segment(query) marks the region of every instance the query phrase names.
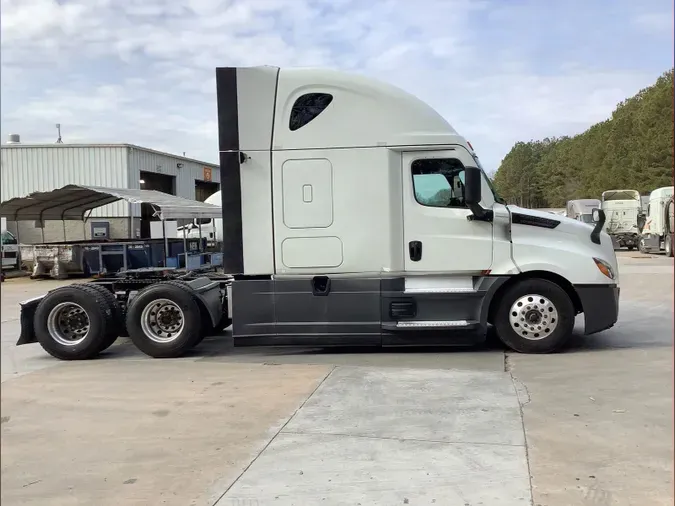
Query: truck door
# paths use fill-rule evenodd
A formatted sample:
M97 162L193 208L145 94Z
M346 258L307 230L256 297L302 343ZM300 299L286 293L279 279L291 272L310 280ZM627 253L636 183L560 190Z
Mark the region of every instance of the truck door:
M402 152L405 268L407 272L446 274L461 274L478 273L490 269L493 255L492 240L492 223L467 219L473 214L464 203L464 166L476 165L470 153L462 145L453 150L413 152ZM493 203L487 201L485 207L491 207Z

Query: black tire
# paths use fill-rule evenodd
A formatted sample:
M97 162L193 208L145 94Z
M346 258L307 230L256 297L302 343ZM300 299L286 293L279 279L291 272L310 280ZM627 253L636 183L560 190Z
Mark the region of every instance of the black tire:
M528 279L519 282L509 288L497 302L498 306L495 314L494 323L499 339L507 346L513 350L522 353L549 353L557 350L567 342L571 336L574 327L575 313L574 306L568 295L561 287L554 283L543 279ZM531 334L532 338L526 337L515 331L510 322L511 309L520 299L529 295L535 295L542 296L549 300L557 314L555 321L556 325L548 335L541 337L536 333L528 332L521 327L521 332Z
M125 333L125 328L124 314L114 294L104 286L102 284L94 283L85 283L81 286L86 286L97 291L104 297L112 311L114 324L111 328L102 345L101 352L112 346L119 336Z
M634 246L632 245L628 245L630 246L627 246L628 251L632 251L634 248Z
M200 335L192 346L195 347L201 343L205 337L213 333L214 329L211 320L210 315L204 306L196 297L193 290L188 283L182 280L170 280L165 282L168 284L179 285L188 289L193 295L199 307L201 318L201 326Z
M112 310L107 301L98 291L86 286L77 284L58 288L48 293L39 304L34 315L34 328L37 339L45 351L51 355L62 360L83 360L92 358L100 353L108 335L115 326ZM64 344L63 336L53 333L54 325L50 323L50 315L57 315L52 311L59 311L57 306L68 303L74 304L83 310L89 322L89 330L81 341L73 344Z
M169 281L156 284L143 289L133 300L127 310L126 324L129 336L138 349L147 355L156 358L173 358L181 356L191 348L196 345L202 333L202 320L198 303L192 290L182 283ZM143 313L150 305L159 299L167 299L182 311L182 326L175 335L157 336L166 338L167 342L160 342L144 331L142 323Z

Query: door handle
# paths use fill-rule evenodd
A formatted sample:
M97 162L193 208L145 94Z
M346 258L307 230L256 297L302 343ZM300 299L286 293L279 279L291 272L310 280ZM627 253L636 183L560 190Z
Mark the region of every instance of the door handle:
M411 261L417 261L421 260L422 256L422 245L421 241L409 241L409 253Z

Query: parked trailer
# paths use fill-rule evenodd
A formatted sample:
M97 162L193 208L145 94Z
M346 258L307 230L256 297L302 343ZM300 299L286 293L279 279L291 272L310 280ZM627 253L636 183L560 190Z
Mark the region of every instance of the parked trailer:
M675 204L673 200L674 187L672 186L655 189L650 194L646 212L644 225L641 229L639 248L641 252L646 253L665 251L667 257L673 257L673 245L675 241L673 234L675 229L674 216L674 211Z
M351 74L324 70L259 68L221 68L216 71L222 191L224 275L152 271L130 272L81 286L59 288L22 305L22 334L18 344L38 341L50 354L67 360L94 357L124 331L141 351L153 357L178 357L201 341L204 335L231 322L234 345L313 346L352 345L379 346L468 344L484 340L490 323L506 346L519 352L544 353L559 349L571 337L576 314L584 314L586 335L611 328L618 319L618 265L601 209L594 213L594 228L559 215L507 205L496 194L472 146L429 106L398 88Z
M184 264L185 251L194 252L203 250L198 238L188 238L185 242L171 237L168 241L168 252L165 256L166 242L162 239L131 239L102 241L98 240L68 241L20 246L22 267L30 271L33 278L49 276L55 279L66 279L70 276L78 274L88 276L97 275L131 269L163 266L166 260L167 266L174 267Z

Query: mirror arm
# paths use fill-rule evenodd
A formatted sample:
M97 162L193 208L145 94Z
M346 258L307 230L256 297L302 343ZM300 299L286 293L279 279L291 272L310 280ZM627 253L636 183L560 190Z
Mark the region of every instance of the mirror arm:
M480 204L474 203L476 204L468 204L469 209L471 210L472 214L467 217L469 221L475 220L479 221L492 222L493 220L493 212L491 209L487 209L483 208Z
M606 215L602 209L597 209L598 213L598 220L595 225L595 226L590 235L591 241L596 244L600 245L601 243L600 235L606 221Z

